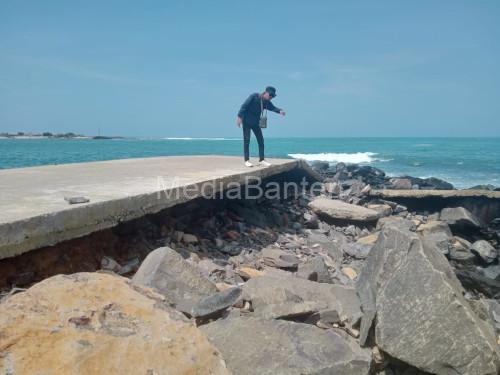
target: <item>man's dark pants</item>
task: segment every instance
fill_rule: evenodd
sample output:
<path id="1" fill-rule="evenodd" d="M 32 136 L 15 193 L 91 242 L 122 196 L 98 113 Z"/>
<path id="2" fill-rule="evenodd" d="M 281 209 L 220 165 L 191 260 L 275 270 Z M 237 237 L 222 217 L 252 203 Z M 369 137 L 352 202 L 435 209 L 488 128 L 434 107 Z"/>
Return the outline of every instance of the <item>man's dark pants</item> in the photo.
<path id="1" fill-rule="evenodd" d="M 243 123 L 243 127 L 244 149 L 244 155 L 245 161 L 249 160 L 249 151 L 250 135 L 250 131 L 253 131 L 258 143 L 259 151 L 259 159 L 260 161 L 264 160 L 264 140 L 261 128 L 258 124 L 252 125 L 247 124 Z"/>

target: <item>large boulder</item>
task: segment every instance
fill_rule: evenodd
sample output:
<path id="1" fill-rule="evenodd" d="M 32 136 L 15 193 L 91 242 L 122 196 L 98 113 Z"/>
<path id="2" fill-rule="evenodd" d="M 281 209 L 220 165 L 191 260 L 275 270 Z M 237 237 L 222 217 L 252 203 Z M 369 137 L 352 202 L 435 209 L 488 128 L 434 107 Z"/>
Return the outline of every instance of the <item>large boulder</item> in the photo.
<path id="1" fill-rule="evenodd" d="M 251 375 L 258 374 L 263 375 L 336 374 L 369 374 L 371 365 L 371 350 L 362 349 L 356 344 L 332 330 L 325 330 L 309 325 L 280 320 L 268 320 L 246 317 L 239 317 L 219 320 L 201 327 L 215 346 L 219 349 L 227 362 L 227 366 L 234 374 L 243 375 Z"/>
<path id="2" fill-rule="evenodd" d="M 457 231 L 464 230 L 470 230 L 479 229 L 482 225 L 479 219 L 467 209 L 463 207 L 447 207 L 442 210 L 440 214 L 440 219 L 448 224 L 452 229 Z"/>
<path id="3" fill-rule="evenodd" d="M 0 303 L 0 373 L 5 374 L 184 374 L 228 374 L 220 355 L 201 331 L 175 311 L 167 306 L 162 296 L 150 290 L 131 286 L 127 278 L 103 273 L 79 273 L 71 275 L 58 275 L 42 281 L 26 291 L 10 297 Z"/>
<path id="4" fill-rule="evenodd" d="M 309 203 L 309 207 L 320 217 L 329 222 L 336 223 L 372 223 L 377 221 L 382 216 L 379 212 L 360 206 L 346 203 L 342 201 L 323 197 L 319 197 Z"/>
<path id="5" fill-rule="evenodd" d="M 137 285 L 153 287 L 166 297 L 173 304 L 185 303 L 191 300 L 194 304 L 203 298 L 214 294 L 219 291 L 216 287 L 203 273 L 199 268 L 185 260 L 182 256 L 172 249 L 167 247 L 162 247 L 153 251 L 147 256 L 134 276 L 132 282 Z"/>
<path id="6" fill-rule="evenodd" d="M 476 315 L 468 302 L 463 296 L 465 292 L 446 259 L 440 252 L 417 234 L 400 227 L 387 226 L 381 233 L 379 239 L 367 259 L 358 281 L 357 286 L 364 314 L 361 323 L 360 340 L 362 345 L 366 344 L 370 330 L 375 324 L 375 343 L 391 356 L 419 368 L 424 371 L 439 374 L 496 374 L 500 367 L 499 353 L 494 332 L 491 326 Z"/>

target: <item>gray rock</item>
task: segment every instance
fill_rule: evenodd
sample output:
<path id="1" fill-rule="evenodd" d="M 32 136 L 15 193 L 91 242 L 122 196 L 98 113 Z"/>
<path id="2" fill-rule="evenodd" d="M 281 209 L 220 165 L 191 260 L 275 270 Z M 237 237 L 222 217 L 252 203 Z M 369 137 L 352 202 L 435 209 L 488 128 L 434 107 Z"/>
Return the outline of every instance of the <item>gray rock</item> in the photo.
<path id="1" fill-rule="evenodd" d="M 373 245 L 369 244 L 365 244 L 357 242 L 352 242 L 354 243 L 345 243 L 345 244 L 342 249 L 343 250 L 345 254 L 349 255 L 351 257 L 358 259 L 365 259 L 368 255 L 373 247 Z"/>
<path id="2" fill-rule="evenodd" d="M 431 247 L 432 246 L 433 246 L 440 252 L 444 255 L 448 255 L 450 251 L 450 246 L 451 236 L 444 232 L 433 232 L 435 233 L 430 233 L 424 236 L 423 237 L 424 241 L 429 242 Z"/>
<path id="3" fill-rule="evenodd" d="M 390 181 L 390 187 L 393 189 L 398 189 L 407 190 L 412 188 L 412 181 L 408 179 L 402 178 L 392 178 Z"/>
<path id="4" fill-rule="evenodd" d="M 499 281 L 500 281 L 500 267 L 499 263 L 494 265 L 490 265 L 486 267 L 482 268 L 483 267 L 478 267 L 478 272 L 482 274 L 483 276 L 492 280 Z"/>
<path id="5" fill-rule="evenodd" d="M 87 197 L 76 196 L 74 197 L 64 197 L 65 202 L 66 201 L 70 204 L 81 204 L 90 202 L 90 199 L 86 198 Z"/>
<path id="6" fill-rule="evenodd" d="M 195 318 L 204 318 L 211 317 L 220 313 L 230 307 L 237 302 L 240 297 L 242 293 L 242 289 L 236 287 L 224 290 L 213 295 L 202 299 L 193 306 L 190 312 L 190 315 Z"/>
<path id="7" fill-rule="evenodd" d="M 322 283 L 332 283 L 328 269 L 322 257 L 318 256 L 308 260 L 304 263 L 300 263 L 298 267 L 297 276 L 301 278 Z"/>
<path id="8" fill-rule="evenodd" d="M 297 257 L 289 252 L 284 251 L 278 248 L 271 246 L 261 249 L 261 254 L 264 264 L 274 267 L 281 268 L 297 268 L 299 261 Z"/>
<path id="9" fill-rule="evenodd" d="M 311 229 L 318 229 L 319 227 L 319 221 L 317 216 L 316 214 L 307 212 L 303 214 L 305 222 L 304 223 L 304 224 L 306 228 Z"/>
<path id="10" fill-rule="evenodd" d="M 416 231 L 424 236 L 431 234 L 438 233 L 443 233 L 447 235 L 448 237 L 452 237 L 452 233 L 450 229 L 448 224 L 444 221 L 432 220 L 433 221 L 428 221 L 427 223 L 419 225 Z"/>
<path id="11" fill-rule="evenodd" d="M 500 359 L 494 331 L 488 323 L 480 319 L 471 308 L 469 303 L 463 296 L 465 292 L 445 257 L 427 243 L 422 241 L 420 236 L 404 229 L 390 226 L 384 228 L 361 273 L 357 286 L 364 314 L 361 322 L 360 341 L 362 345 L 366 344 L 370 328 L 375 324 L 375 341 L 378 347 L 391 356 L 427 372 L 439 374 L 496 374 L 500 367 Z"/>
<path id="12" fill-rule="evenodd" d="M 472 244 L 470 250 L 486 263 L 492 263 L 498 256 L 497 250 L 486 240 L 478 240 Z"/>
<path id="13" fill-rule="evenodd" d="M 322 197 L 320 197 L 309 203 L 309 207 L 319 216 L 330 222 L 353 223 L 366 223 L 375 222 L 379 219 L 380 215 L 378 212 L 364 207 L 346 203 L 341 201 Z"/>
<path id="14" fill-rule="evenodd" d="M 453 207 L 451 208 L 445 208 L 441 211 L 440 216 L 440 220 L 444 221 L 454 229 L 460 230 L 473 229 L 477 229 L 481 227 L 481 224 L 478 218 L 465 208 L 461 207 Z"/>
<path id="15" fill-rule="evenodd" d="M 393 216 L 382 218 L 378 221 L 377 225 L 377 229 L 380 230 L 386 227 L 387 226 L 393 227 L 397 227 L 403 229 L 412 231 L 416 230 L 416 225 L 413 221 L 399 217 Z"/>
<path id="16" fill-rule="evenodd" d="M 457 262 L 462 263 L 472 263 L 475 257 L 475 255 L 470 251 L 471 244 L 470 242 L 462 238 L 454 235 L 450 241 L 450 249 L 449 258 Z"/>
<path id="17" fill-rule="evenodd" d="M 317 325 L 321 328 L 331 328 L 332 325 L 341 322 L 341 318 L 336 310 L 323 310 L 309 316 L 304 322 L 304 323 Z"/>
<path id="18" fill-rule="evenodd" d="M 270 308 L 267 306 L 274 306 L 278 305 L 280 313 L 283 317 L 284 312 L 279 305 L 286 303 L 288 308 L 296 304 L 307 303 L 311 313 L 316 308 L 315 312 L 326 309 L 332 309 L 337 311 L 341 316 L 345 316 L 352 321 L 352 317 L 359 315 L 360 311 L 359 301 L 354 288 L 340 285 L 332 284 L 319 283 L 290 276 L 276 277 L 265 276 L 251 279 L 242 286 L 245 298 L 251 300 L 256 315 L 261 315 L 268 314 Z"/>
<path id="19" fill-rule="evenodd" d="M 311 325 L 279 320 L 268 320 L 246 317 L 236 317 L 229 319 L 222 319 L 200 327 L 211 341 L 221 353 L 232 373 L 240 375 L 263 375 L 336 374 L 369 374 L 371 365 L 371 350 L 362 349 L 332 330 L 323 330 Z"/>
<path id="20" fill-rule="evenodd" d="M 316 251 L 322 250 L 326 253 L 332 258 L 336 265 L 339 265 L 342 260 L 343 256 L 342 248 L 347 241 L 346 237 L 341 233 L 337 232 L 333 232 L 329 238 L 324 234 L 316 232 L 311 232 L 307 238 L 307 246 L 311 248 Z"/>
<path id="21" fill-rule="evenodd" d="M 134 284 L 152 287 L 156 289 L 167 298 L 169 302 L 177 304 L 184 300 L 194 300 L 209 296 L 216 293 L 218 291 L 215 285 L 208 278 L 204 276 L 201 270 L 184 259 L 176 252 L 170 248 L 166 247 L 162 247 L 151 252 L 145 259 L 134 276 L 132 280 Z"/>

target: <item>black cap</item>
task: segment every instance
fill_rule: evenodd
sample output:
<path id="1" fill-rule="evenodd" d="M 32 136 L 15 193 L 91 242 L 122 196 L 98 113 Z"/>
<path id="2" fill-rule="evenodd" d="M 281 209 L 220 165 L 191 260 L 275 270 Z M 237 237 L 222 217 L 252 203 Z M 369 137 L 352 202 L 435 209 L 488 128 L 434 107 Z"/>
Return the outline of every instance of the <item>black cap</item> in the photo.
<path id="1" fill-rule="evenodd" d="M 274 87 L 270 86 L 269 86 L 267 87 L 266 87 L 265 91 L 269 93 L 271 97 L 276 97 L 276 89 Z"/>

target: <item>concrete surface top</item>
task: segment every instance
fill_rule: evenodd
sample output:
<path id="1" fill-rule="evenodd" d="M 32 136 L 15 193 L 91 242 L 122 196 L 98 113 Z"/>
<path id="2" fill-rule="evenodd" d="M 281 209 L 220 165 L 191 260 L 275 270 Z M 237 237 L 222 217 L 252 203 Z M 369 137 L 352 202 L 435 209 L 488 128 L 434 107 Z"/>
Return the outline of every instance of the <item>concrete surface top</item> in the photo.
<path id="1" fill-rule="evenodd" d="M 447 198 L 456 198 L 483 197 L 493 199 L 500 199 L 500 191 L 476 190 L 472 189 L 462 190 L 408 190 L 386 189 L 383 190 L 372 190 L 370 194 L 372 196 L 387 198 L 426 198 L 430 197 Z"/>
<path id="2" fill-rule="evenodd" d="M 39 247 L 52 245 L 61 241 L 85 235 L 149 213 L 153 213 L 187 200 L 182 197 L 176 199 L 163 194 L 159 198 L 159 192 L 186 186 L 196 186 L 207 181 L 213 181 L 224 186 L 229 182 L 244 183 L 247 175 L 263 178 L 301 167 L 306 174 L 314 177 L 314 173 L 303 161 L 291 159 L 268 159 L 273 163 L 271 167 L 245 167 L 241 157 L 219 156 L 172 156 L 69 164 L 0 170 L 0 259 L 16 255 Z M 91 202 L 79 204 L 70 204 L 63 198 L 75 196 L 88 198 Z"/>

